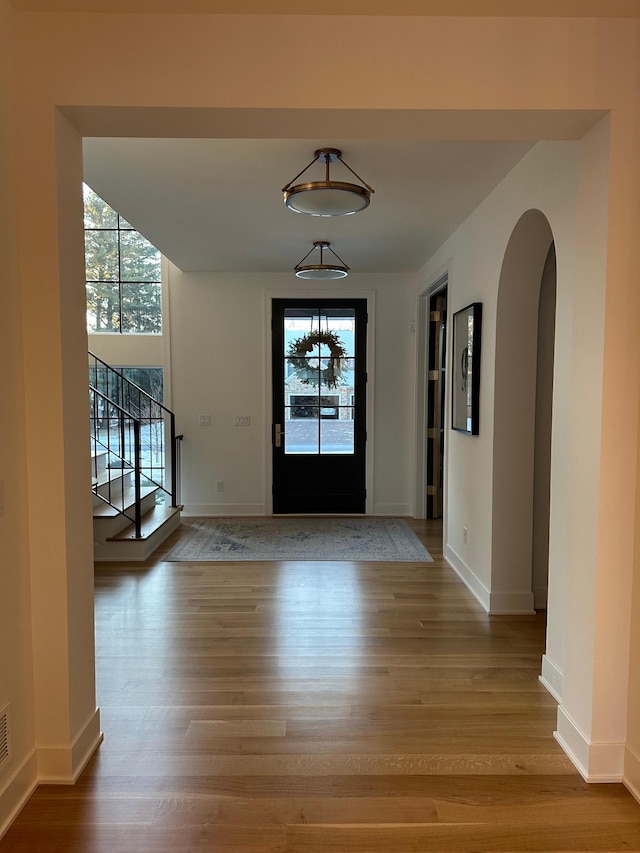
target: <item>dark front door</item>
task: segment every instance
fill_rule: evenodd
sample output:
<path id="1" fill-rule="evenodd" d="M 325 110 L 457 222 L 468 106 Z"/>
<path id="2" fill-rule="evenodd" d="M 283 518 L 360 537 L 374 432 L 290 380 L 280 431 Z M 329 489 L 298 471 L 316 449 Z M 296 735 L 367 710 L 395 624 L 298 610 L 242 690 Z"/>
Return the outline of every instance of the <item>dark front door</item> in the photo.
<path id="1" fill-rule="evenodd" d="M 272 304 L 273 444 L 273 513 L 365 513 L 366 373 L 366 299 L 342 300 L 274 299 Z"/>

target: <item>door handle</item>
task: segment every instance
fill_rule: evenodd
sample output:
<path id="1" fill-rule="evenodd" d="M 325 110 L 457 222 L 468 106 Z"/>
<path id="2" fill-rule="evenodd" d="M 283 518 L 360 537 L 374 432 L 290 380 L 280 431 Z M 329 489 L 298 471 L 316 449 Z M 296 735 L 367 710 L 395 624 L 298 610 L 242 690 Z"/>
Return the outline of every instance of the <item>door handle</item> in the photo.
<path id="1" fill-rule="evenodd" d="M 282 429 L 282 425 L 277 422 L 274 426 L 274 441 L 275 447 L 280 448 L 282 445 L 282 437 L 286 433 Z"/>

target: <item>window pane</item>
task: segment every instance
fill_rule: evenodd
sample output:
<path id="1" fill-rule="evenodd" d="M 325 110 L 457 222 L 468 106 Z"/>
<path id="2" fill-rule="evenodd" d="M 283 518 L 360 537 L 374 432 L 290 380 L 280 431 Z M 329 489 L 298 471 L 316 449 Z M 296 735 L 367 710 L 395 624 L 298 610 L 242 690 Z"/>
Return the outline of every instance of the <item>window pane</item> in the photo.
<path id="1" fill-rule="evenodd" d="M 334 312 L 324 312 L 320 322 L 321 329 L 336 334 L 340 344 L 346 350 L 346 356 L 353 357 L 355 354 L 355 311 L 351 310 L 338 309 Z M 330 355 L 328 348 L 323 347 L 322 351 L 322 355 Z"/>
<path id="2" fill-rule="evenodd" d="M 135 231 L 120 232 L 120 251 L 121 255 L 120 270 L 121 280 L 134 282 L 157 282 L 161 281 L 160 262 L 160 253 L 141 235 Z"/>
<path id="3" fill-rule="evenodd" d="M 320 409 L 320 417 L 323 421 L 327 419 L 336 420 L 339 418 L 339 395 L 323 395 L 319 397 Z"/>
<path id="4" fill-rule="evenodd" d="M 320 360 L 316 357 L 305 357 L 291 356 L 288 361 L 294 371 L 286 377 L 286 381 L 288 386 L 292 388 L 296 387 L 313 389 L 317 387 L 319 379 Z M 288 371 L 285 370 L 285 376 Z"/>
<path id="5" fill-rule="evenodd" d="M 163 367 L 121 367 L 120 370 L 125 378 L 139 387 L 160 402 L 163 402 Z"/>
<path id="6" fill-rule="evenodd" d="M 323 395 L 328 394 L 339 395 L 342 403 L 351 401 L 350 395 L 354 393 L 355 372 L 355 359 L 351 358 L 346 358 L 332 363 L 330 359 L 322 359 L 322 372 L 321 370 L 322 382 L 319 392 Z"/>
<path id="7" fill-rule="evenodd" d="M 290 407 L 290 417 L 297 418 L 316 417 L 318 412 L 318 399 L 317 395 L 303 394 L 289 394 L 288 402 Z"/>
<path id="8" fill-rule="evenodd" d="M 161 333 L 161 266 L 160 253 L 125 220 L 88 187 L 84 184 L 85 218 L 85 257 L 86 274 L 87 287 L 87 327 L 89 332 Z"/>
<path id="9" fill-rule="evenodd" d="M 117 281 L 119 277 L 118 254 L 118 231 L 85 231 L 85 257 L 86 281 Z"/>
<path id="10" fill-rule="evenodd" d="M 129 284 L 121 283 L 122 293 L 122 332 L 129 333 L 161 333 L 162 329 L 161 314 L 161 285 L 157 283 Z"/>
<path id="11" fill-rule="evenodd" d="M 86 185 L 84 185 L 84 228 L 117 228 L 117 213 L 93 191 Z"/>
<path id="12" fill-rule="evenodd" d="M 319 427 L 318 408 L 307 406 L 295 406 L 293 407 L 285 407 L 284 442 L 285 454 L 319 454 Z"/>
<path id="13" fill-rule="evenodd" d="M 354 454 L 354 425 L 352 420 L 329 420 L 322 420 L 320 425 L 321 445 L 321 454 Z"/>
<path id="14" fill-rule="evenodd" d="M 87 328 L 90 333 L 119 332 L 120 328 L 119 284 L 103 283 L 88 283 L 86 288 L 87 292 Z"/>

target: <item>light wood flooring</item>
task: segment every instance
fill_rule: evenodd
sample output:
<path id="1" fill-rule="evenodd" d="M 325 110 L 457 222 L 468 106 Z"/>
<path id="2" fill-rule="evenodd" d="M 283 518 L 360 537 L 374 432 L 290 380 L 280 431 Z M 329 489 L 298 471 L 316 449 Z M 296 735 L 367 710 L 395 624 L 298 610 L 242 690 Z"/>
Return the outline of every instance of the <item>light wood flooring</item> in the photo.
<path id="1" fill-rule="evenodd" d="M 432 563 L 164 563 L 161 554 L 144 564 L 100 564 L 96 570 L 97 693 L 106 739 L 74 787 L 40 786 L 0 845 L 0 853 L 402 853 L 406 851 L 588 851 L 640 850 L 640 807 L 622 785 L 586 785 L 554 740 L 556 703 L 538 682 L 544 639 L 544 617 L 489 618 L 442 558 L 440 525 L 417 521 L 412 523 L 436 561 Z"/>

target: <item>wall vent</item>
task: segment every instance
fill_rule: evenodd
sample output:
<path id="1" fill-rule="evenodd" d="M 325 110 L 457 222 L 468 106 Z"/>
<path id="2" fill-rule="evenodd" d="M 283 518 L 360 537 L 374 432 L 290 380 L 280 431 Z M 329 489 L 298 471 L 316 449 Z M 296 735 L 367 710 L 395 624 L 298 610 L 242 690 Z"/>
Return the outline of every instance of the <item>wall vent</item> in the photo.
<path id="1" fill-rule="evenodd" d="M 0 771 L 8 763 L 11 757 L 11 737 L 10 714 L 10 704 L 8 703 L 0 709 Z"/>

